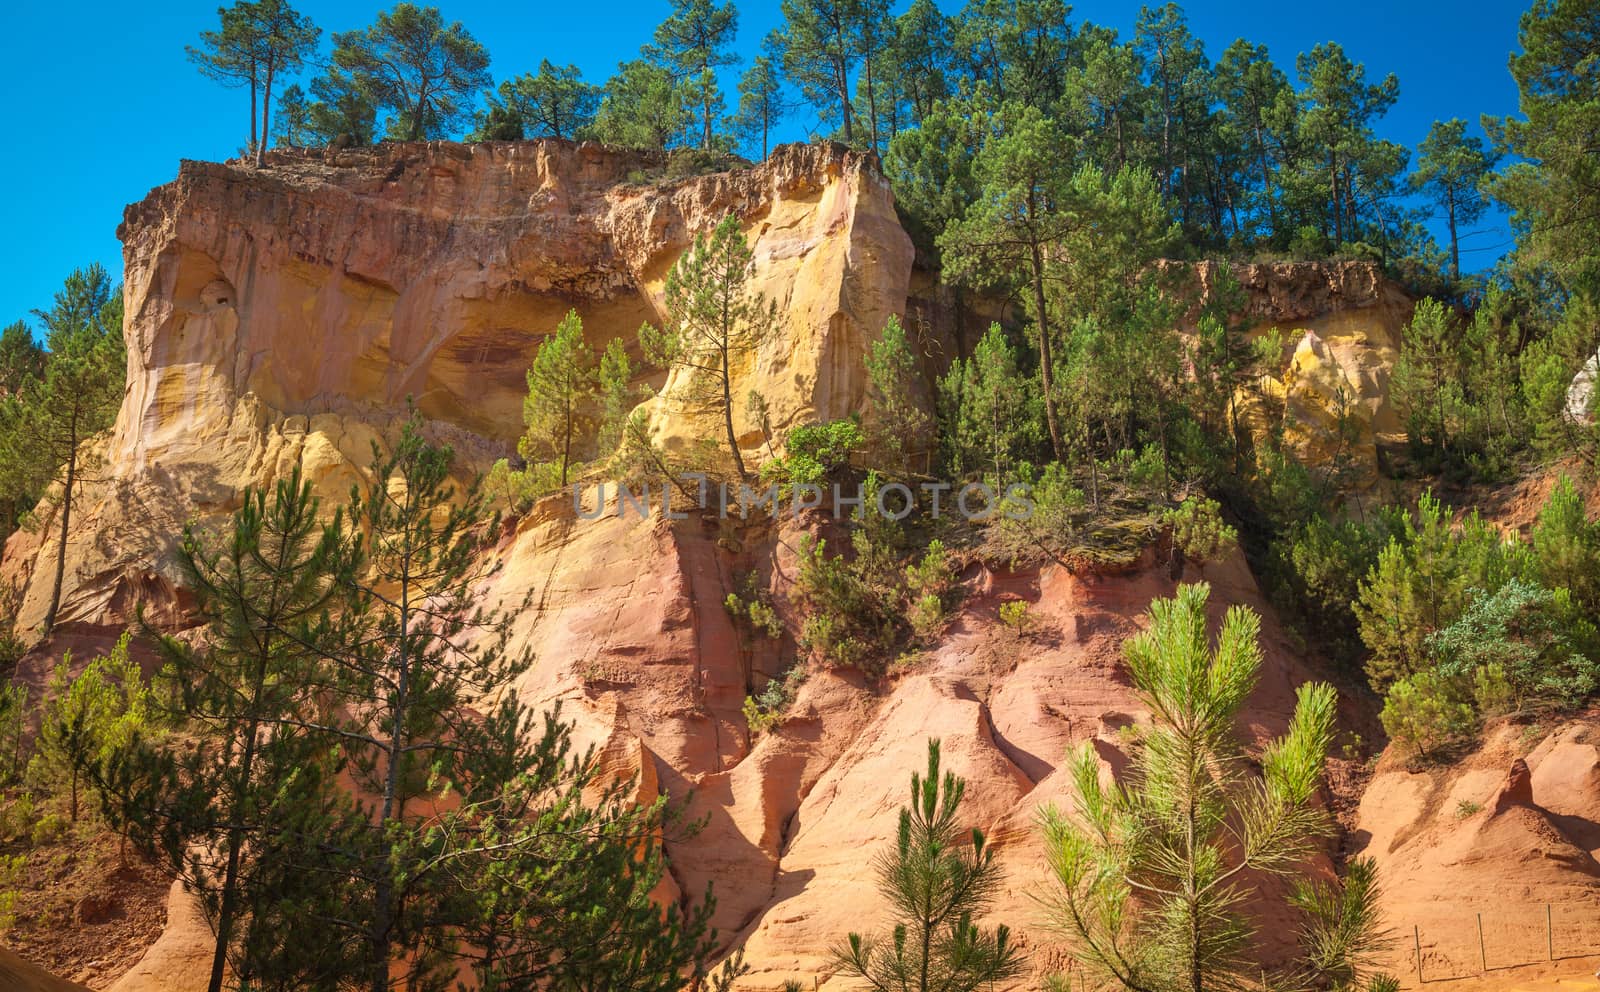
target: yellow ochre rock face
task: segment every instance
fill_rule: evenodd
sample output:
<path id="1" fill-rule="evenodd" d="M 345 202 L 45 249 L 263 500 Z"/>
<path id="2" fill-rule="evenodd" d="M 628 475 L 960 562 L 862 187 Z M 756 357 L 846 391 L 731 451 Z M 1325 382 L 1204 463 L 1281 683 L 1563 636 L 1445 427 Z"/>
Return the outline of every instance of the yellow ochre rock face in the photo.
<path id="1" fill-rule="evenodd" d="M 895 216 L 887 184 L 867 158 L 837 146 L 786 146 L 754 168 L 651 185 L 629 184 L 648 158 L 591 144 L 541 143 L 397 145 L 359 153 L 275 153 L 265 169 L 185 162 L 178 178 L 129 209 L 125 223 L 130 369 L 128 398 L 116 430 L 112 461 L 127 473 L 210 449 L 230 430 L 240 398 L 250 393 L 278 416 L 401 410 L 411 397 L 425 416 L 504 444 L 520 434 L 525 371 L 537 347 L 570 308 L 583 316 L 587 340 L 598 350 L 619 337 L 637 354 L 635 332 L 643 321 L 660 322 L 665 274 L 695 236 L 734 211 L 743 221 L 756 255 L 755 285 L 779 306 L 782 331 L 740 371 L 734 395 L 760 389 L 778 427 L 841 416 L 860 405 L 864 388 L 860 355 L 891 314 L 904 313 L 913 247 Z M 657 418 L 656 431 L 669 443 L 693 432 L 693 417 Z M 668 382 L 661 406 L 666 413 L 677 390 Z"/>
<path id="2" fill-rule="evenodd" d="M 861 356 L 892 314 L 904 314 L 913 253 L 875 160 L 835 145 L 784 145 L 754 168 L 648 184 L 632 180 L 661 163 L 647 154 L 549 139 L 535 142 L 395 144 L 365 151 L 275 151 L 262 168 L 185 161 L 177 178 L 128 208 L 123 225 L 129 385 L 96 480 L 81 490 L 69 550 L 61 621 L 103 625 L 122 618 L 107 605 L 166 572 L 172 539 L 183 522 L 229 513 L 244 486 L 267 484 L 298 466 L 326 499 L 341 501 L 414 402 L 434 432 L 454 445 L 464 477 L 515 450 L 531 357 L 570 308 L 582 315 L 587 339 L 597 351 L 620 337 L 638 362 L 637 329 L 662 318 L 664 276 L 693 240 L 732 212 L 741 218 L 756 255 L 754 283 L 778 305 L 782 327 L 735 375 L 736 426 L 754 464 L 764 448 L 758 427 L 745 421 L 743 398 L 754 388 L 766 398 L 774 430 L 843 416 L 861 406 L 866 383 Z M 652 410 L 652 433 L 669 449 L 686 447 L 708 430 L 700 413 L 676 401 L 680 386 L 645 368 L 639 380 L 662 391 Z M 37 573 L 24 586 L 18 627 L 36 627 L 48 602 L 49 586 Z M 47 549 L 19 534 L 11 568 Z"/>

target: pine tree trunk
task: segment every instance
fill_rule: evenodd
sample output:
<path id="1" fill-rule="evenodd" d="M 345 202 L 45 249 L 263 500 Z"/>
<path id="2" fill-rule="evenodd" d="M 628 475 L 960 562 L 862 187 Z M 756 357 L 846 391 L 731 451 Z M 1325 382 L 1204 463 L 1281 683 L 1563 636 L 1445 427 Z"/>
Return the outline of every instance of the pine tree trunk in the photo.
<path id="1" fill-rule="evenodd" d="M 264 154 L 270 139 L 271 100 L 275 69 L 273 62 L 270 58 L 267 64 L 262 105 L 261 139 L 256 148 L 255 155 L 255 167 L 260 168 L 263 164 Z"/>
<path id="2" fill-rule="evenodd" d="M 1041 246 L 1036 241 L 1031 248 L 1033 284 L 1040 342 L 1041 383 L 1044 394 L 1047 423 L 1055 458 L 1062 462 L 1065 457 L 1060 430 L 1053 386 L 1054 380 L 1053 358 L 1044 291 L 1043 259 Z"/>
<path id="3" fill-rule="evenodd" d="M 250 105 L 250 128 L 248 152 L 253 154 L 257 146 L 257 86 L 255 74 L 255 66 L 252 61 L 251 68 L 251 78 L 249 87 Z"/>
<path id="4" fill-rule="evenodd" d="M 869 52 L 864 69 L 870 119 L 869 124 L 869 131 L 872 151 L 875 155 L 879 153 L 878 130 L 878 117 L 875 99 L 872 71 L 872 60 Z"/>
<path id="5" fill-rule="evenodd" d="M 240 823 L 244 814 L 239 798 L 247 790 L 251 775 L 259 727 L 252 721 L 245 734 L 245 749 L 242 757 L 238 793 L 232 815 L 235 822 L 229 828 L 228 857 L 221 885 L 221 899 L 215 931 L 216 940 L 207 992 L 222 992 L 227 954 L 237 909 L 237 896 L 239 865 L 243 840 Z M 263 657 L 260 661 L 256 691 L 256 701 L 258 706 L 266 661 Z"/>
<path id="6" fill-rule="evenodd" d="M 843 121 L 844 138 L 847 145 L 853 145 L 853 137 L 852 118 L 848 94 L 848 80 L 841 56 L 835 71 L 836 83 L 838 90 Z"/>
<path id="7" fill-rule="evenodd" d="M 61 599 L 64 577 L 67 543 L 69 534 L 72 499 L 77 480 L 78 426 L 78 413 L 75 409 L 70 424 L 69 437 L 71 445 L 63 488 L 61 525 L 50 602 L 43 621 L 43 632 L 47 637 L 54 627 Z"/>
<path id="8" fill-rule="evenodd" d="M 721 349 L 721 381 L 724 421 L 727 442 L 739 477 L 744 479 L 747 473 L 738 446 L 731 413 L 732 407 L 728 348 L 725 343 Z"/>
<path id="9" fill-rule="evenodd" d="M 1451 276 L 1453 281 L 1459 280 L 1460 276 L 1455 196 L 1452 192 L 1447 198 L 1447 219 L 1451 251 Z"/>
<path id="10" fill-rule="evenodd" d="M 388 759 L 379 818 L 373 826 L 380 838 L 379 851 L 381 855 L 376 874 L 373 922 L 370 935 L 370 992 L 387 992 L 393 939 L 394 893 L 388 843 L 385 837 L 388 824 L 396 819 L 400 769 L 409 705 L 409 607 L 411 578 L 408 563 L 400 581 L 400 617 L 397 635 L 397 677 L 391 716 L 391 730 L 387 750 Z"/>
<path id="11" fill-rule="evenodd" d="M 1336 155 L 1330 154 L 1330 163 L 1329 167 L 1330 175 L 1334 224 L 1335 250 L 1344 243 L 1343 212 L 1341 206 L 1341 190 Z"/>

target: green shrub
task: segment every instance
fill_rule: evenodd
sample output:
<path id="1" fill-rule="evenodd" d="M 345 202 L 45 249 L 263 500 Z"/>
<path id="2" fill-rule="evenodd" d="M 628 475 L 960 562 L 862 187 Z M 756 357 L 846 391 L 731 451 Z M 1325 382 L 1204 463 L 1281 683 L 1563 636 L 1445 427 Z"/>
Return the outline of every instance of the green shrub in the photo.
<path id="1" fill-rule="evenodd" d="M 27 686 L 0 681 L 0 788 L 18 780 L 27 762 L 25 728 L 25 719 L 28 696 Z"/>
<path id="2" fill-rule="evenodd" d="M 998 612 L 1000 621 L 1006 628 L 1019 636 L 1027 632 L 1032 622 L 1027 602 L 1020 600 L 1012 600 L 1000 604 Z"/>
<path id="3" fill-rule="evenodd" d="M 738 622 L 747 622 L 752 630 L 765 634 L 768 638 L 779 638 L 783 632 L 781 621 L 775 609 L 752 588 L 749 599 L 742 598 L 736 593 L 728 593 L 724 600 L 725 610 Z"/>
<path id="4" fill-rule="evenodd" d="M 1492 665 L 1511 696 L 1510 708 L 1578 705 L 1600 688 L 1600 666 L 1594 662 L 1598 637 L 1594 625 L 1573 602 L 1568 590 L 1550 590 L 1521 579 L 1512 579 L 1492 594 L 1476 590 L 1471 604 L 1454 623 L 1428 638 L 1427 647 L 1436 659 L 1441 674 L 1463 680 Z"/>
<path id="5" fill-rule="evenodd" d="M 18 888 L 21 884 L 26 866 L 25 856 L 19 854 L 14 856 L 0 855 L 0 934 L 11 928 L 15 922 L 15 910 L 18 899 Z"/>
<path id="6" fill-rule="evenodd" d="M 1497 663 L 1491 663 L 1479 668 L 1474 672 L 1472 694 L 1473 702 L 1480 714 L 1486 717 L 1501 716 L 1512 712 L 1517 708 L 1516 693 L 1502 666 Z"/>
<path id="7" fill-rule="evenodd" d="M 727 171 L 739 164 L 739 160 L 724 150 L 708 150 L 697 147 L 679 147 L 671 150 L 668 154 L 665 175 L 667 179 L 673 180 L 698 176 Z"/>
<path id="8" fill-rule="evenodd" d="M 128 655 L 129 636 L 124 635 L 109 654 L 95 658 L 76 679 L 70 675 L 70 653 L 54 669 L 35 752 L 27 772 L 31 781 L 63 784 L 68 788 L 71 820 L 77 822 L 80 806 L 79 797 L 85 769 L 96 766 L 149 727 L 152 695 L 139 667 Z"/>
<path id="9" fill-rule="evenodd" d="M 69 823 L 58 813 L 47 813 L 37 818 L 32 825 L 29 835 L 30 843 L 36 847 L 46 844 L 58 838 L 66 832 Z"/>
<path id="10" fill-rule="evenodd" d="M 915 635 L 921 640 L 928 640 L 937 634 L 947 618 L 943 604 L 938 596 L 929 594 L 918 598 L 913 605 L 910 616 L 910 624 Z"/>
<path id="11" fill-rule="evenodd" d="M 7 797 L 5 802 L 0 804 L 0 843 L 8 843 L 19 840 L 30 840 L 33 827 L 37 819 L 37 802 L 31 792 L 23 790 Z"/>
<path id="12" fill-rule="evenodd" d="M 754 734 L 763 733 L 782 722 L 800 687 L 808 675 L 803 667 L 797 665 L 779 678 L 771 679 L 759 695 L 745 697 L 742 709 L 749 730 Z"/>
<path id="13" fill-rule="evenodd" d="M 1567 589 L 1578 602 L 1591 609 L 1600 608 L 1600 523 L 1590 522 L 1587 518 L 1583 500 L 1569 478 L 1563 476 L 1550 494 L 1531 535 L 1534 566 L 1542 583 L 1550 589 Z"/>
<path id="14" fill-rule="evenodd" d="M 1237 531 L 1222 520 L 1220 503 L 1212 499 L 1191 497 L 1163 515 L 1163 523 L 1172 530 L 1173 542 L 1186 558 L 1201 563 L 1219 560 L 1237 546 Z"/>
<path id="15" fill-rule="evenodd" d="M 1287 568 L 1284 584 L 1302 624 L 1339 660 L 1354 660 L 1362 649 L 1358 622 L 1353 606 L 1365 578 L 1371 573 L 1388 541 L 1404 532 L 1405 514 L 1400 508 L 1383 507 L 1364 520 L 1347 519 L 1335 522 L 1318 513 L 1293 524 L 1274 551 Z"/>
<path id="16" fill-rule="evenodd" d="M 1022 556 L 1042 550 L 1051 555 L 1061 554 L 1076 541 L 1089 517 L 1089 502 L 1083 490 L 1077 486 L 1070 470 L 1057 463 L 1050 463 L 1035 475 L 1029 466 L 1021 466 L 1018 479 L 1028 485 L 1033 509 L 1024 516 L 1014 516 L 1013 511 L 1018 509 L 1003 499 L 996 515 L 998 540 L 1002 550 L 1014 556 Z"/>
<path id="17" fill-rule="evenodd" d="M 1433 671 L 1421 671 L 1394 682 L 1386 695 L 1380 719 L 1392 742 L 1408 753 L 1427 759 L 1443 747 L 1467 737 L 1477 728 L 1472 708 L 1463 698 L 1457 686 L 1449 679 Z"/>
<path id="18" fill-rule="evenodd" d="M 1354 607 L 1363 640 L 1372 651 L 1366 668 L 1373 687 L 1382 692 L 1397 679 L 1429 667 L 1432 660 L 1427 638 L 1456 621 L 1480 590 L 1492 593 L 1528 568 L 1528 550 L 1517 542 L 1506 542 L 1499 530 L 1475 512 L 1456 524 L 1450 508 L 1428 494 L 1420 499 L 1415 514 L 1404 519 L 1401 532 L 1390 539 L 1372 570 L 1360 585 Z"/>
<path id="19" fill-rule="evenodd" d="M 483 480 L 484 491 L 491 501 L 504 506 L 513 513 L 523 513 L 539 499 L 560 489 L 560 465 L 554 462 L 533 463 L 520 470 L 510 468 L 508 460 L 500 458 L 491 468 Z M 574 465 L 569 469 L 574 475 L 581 470 L 582 465 Z"/>
<path id="20" fill-rule="evenodd" d="M 786 455 L 763 464 L 761 474 L 764 481 L 812 485 L 818 485 L 849 463 L 850 455 L 863 447 L 864 437 L 859 425 L 855 419 L 841 419 L 822 424 L 797 427 L 790 431 L 785 439 Z"/>

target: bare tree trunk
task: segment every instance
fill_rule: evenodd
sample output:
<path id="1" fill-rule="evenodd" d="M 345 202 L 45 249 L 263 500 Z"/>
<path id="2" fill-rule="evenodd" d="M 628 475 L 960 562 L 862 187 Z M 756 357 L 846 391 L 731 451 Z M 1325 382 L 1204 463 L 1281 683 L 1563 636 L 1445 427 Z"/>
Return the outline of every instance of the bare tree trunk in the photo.
<path id="1" fill-rule="evenodd" d="M 1447 196 L 1447 219 L 1451 250 L 1451 274 L 1452 280 L 1459 280 L 1460 276 L 1455 196 L 1453 192 Z"/>
<path id="2" fill-rule="evenodd" d="M 63 585 L 66 560 L 66 550 L 70 527 L 71 506 L 77 479 L 78 434 L 77 429 L 78 414 L 75 412 L 71 420 L 70 437 L 71 447 L 67 463 L 67 472 L 63 487 L 61 525 L 50 602 L 43 621 L 43 633 L 48 636 L 54 626 L 59 608 Z"/>
<path id="3" fill-rule="evenodd" d="M 270 139 L 271 100 L 275 69 L 273 62 L 269 59 L 267 65 L 262 106 L 261 138 L 255 149 L 255 164 L 258 169 L 263 165 L 264 153 Z"/>
<path id="4" fill-rule="evenodd" d="M 1065 459 L 1053 386 L 1054 378 L 1052 349 L 1044 291 L 1042 248 L 1036 242 L 1032 247 L 1033 286 L 1039 331 L 1041 366 L 1041 383 L 1044 395 L 1047 423 L 1055 458 L 1060 462 Z"/>

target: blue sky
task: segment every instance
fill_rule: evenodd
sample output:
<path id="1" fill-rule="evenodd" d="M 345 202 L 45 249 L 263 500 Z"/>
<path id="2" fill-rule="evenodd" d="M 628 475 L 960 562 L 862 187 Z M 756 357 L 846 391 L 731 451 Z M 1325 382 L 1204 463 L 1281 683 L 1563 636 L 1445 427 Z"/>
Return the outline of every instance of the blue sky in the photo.
<path id="1" fill-rule="evenodd" d="M 114 234 L 124 206 L 175 176 L 180 158 L 220 160 L 234 155 L 245 140 L 248 106 L 246 91 L 224 89 L 198 75 L 184 57 L 183 47 L 216 23 L 217 0 L 183 0 L 134 5 L 88 0 L 63 6 L 39 2 L 6 3 L 0 14 L 0 93 L 0 132 L 10 136 L 0 163 L 0 187 L 11 219 L 9 236 L 0 243 L 0 325 L 46 305 L 70 269 L 97 260 L 120 274 L 121 254 Z M 1531 0 L 1432 0 L 1402 3 L 1354 0 L 1333 4 L 1263 0 L 1196 0 L 1185 5 L 1192 28 L 1214 59 L 1236 36 L 1267 45 L 1277 63 L 1293 76 L 1293 56 L 1321 41 L 1336 40 L 1376 78 L 1392 71 L 1400 77 L 1401 99 L 1379 128 L 1383 136 L 1415 147 L 1433 120 L 1460 116 L 1475 124 L 1480 113 L 1503 114 L 1515 111 L 1516 89 L 1504 66 L 1516 43 L 1516 21 Z M 496 79 L 534 68 L 541 58 L 577 63 L 591 81 L 602 82 L 620 60 L 633 57 L 670 6 L 666 0 L 626 0 L 550 3 L 531 0 L 441 0 L 444 16 L 462 21 L 489 49 Z M 297 6 L 328 32 L 364 26 L 383 5 L 382 0 L 300 0 Z M 1509 237 L 1502 216 L 1491 216 L 1463 239 L 1463 268 L 1486 268 L 1505 250 Z M 740 2 L 740 51 L 748 57 L 779 19 L 778 0 Z M 1130 33 L 1139 4 L 1090 0 L 1075 5 L 1074 20 L 1093 20 Z M 789 124 L 786 137 L 803 137 L 805 121 Z M 941 0 L 947 12 L 959 8 L 962 0 Z"/>

